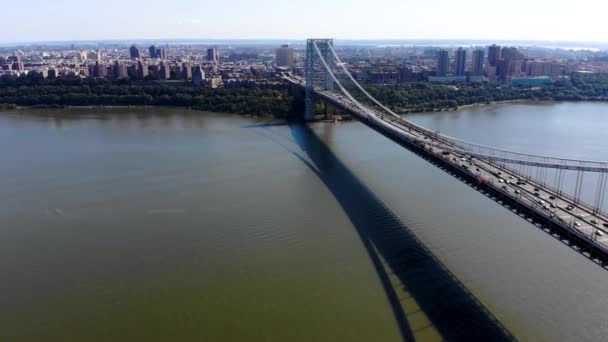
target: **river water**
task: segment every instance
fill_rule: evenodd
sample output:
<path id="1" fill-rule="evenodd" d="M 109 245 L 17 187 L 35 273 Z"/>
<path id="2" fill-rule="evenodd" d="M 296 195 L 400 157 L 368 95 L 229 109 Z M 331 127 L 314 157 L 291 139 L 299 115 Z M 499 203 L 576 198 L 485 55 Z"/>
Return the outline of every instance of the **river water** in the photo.
<path id="1" fill-rule="evenodd" d="M 335 341 L 465 340 L 512 335 L 522 340 L 604 340 L 608 335 L 607 272 L 535 227 L 429 163 L 359 123 L 295 125 L 263 122 L 248 118 L 175 109 L 114 109 L 22 110 L 0 112 L 0 339 L 14 341 L 195 341 Z M 410 116 L 412 120 L 453 136 L 556 155 L 608 159 L 606 104 L 563 103 L 546 105 L 510 104 Z M 530 133 L 542 138 L 530 144 Z M 566 147 L 554 148 L 566 140 Z"/>

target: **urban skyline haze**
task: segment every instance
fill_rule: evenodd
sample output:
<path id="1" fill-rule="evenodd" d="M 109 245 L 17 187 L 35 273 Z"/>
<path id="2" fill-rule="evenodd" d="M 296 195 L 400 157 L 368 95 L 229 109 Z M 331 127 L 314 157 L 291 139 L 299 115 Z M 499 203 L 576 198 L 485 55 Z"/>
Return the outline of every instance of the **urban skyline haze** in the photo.
<path id="1" fill-rule="evenodd" d="M 204 0 L 175 0 L 168 8 L 165 2 L 158 0 L 124 2 L 116 0 L 106 0 L 102 8 L 109 16 L 91 16 L 91 11 L 82 11 L 82 3 L 71 0 L 58 0 L 49 3 L 45 0 L 34 0 L 29 2 L 16 2 L 11 4 L 12 15 L 4 14 L 3 19 L 4 27 L 8 28 L 0 38 L 0 43 L 69 40 L 213 38 L 222 39 L 302 39 L 312 37 L 331 37 L 345 39 L 487 39 L 585 41 L 603 42 L 607 40 L 602 16 L 608 8 L 608 4 L 598 0 L 581 0 L 567 6 L 556 6 L 555 2 L 548 0 L 531 1 L 513 0 L 498 9 L 489 5 L 487 0 L 466 0 L 461 1 L 437 0 L 432 2 L 403 0 L 378 0 L 373 2 L 357 0 L 336 0 L 328 2 L 322 0 L 294 1 L 262 0 L 258 1 L 234 0 L 229 3 Z"/>

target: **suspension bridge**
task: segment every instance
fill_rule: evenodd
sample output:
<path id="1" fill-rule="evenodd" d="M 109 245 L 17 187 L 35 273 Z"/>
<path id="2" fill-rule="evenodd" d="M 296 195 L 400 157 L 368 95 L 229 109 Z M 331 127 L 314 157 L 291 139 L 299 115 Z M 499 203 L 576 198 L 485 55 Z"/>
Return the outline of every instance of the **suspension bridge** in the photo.
<path id="1" fill-rule="evenodd" d="M 284 72 L 283 78 L 294 86 L 304 88 L 306 96 L 305 119 L 312 119 L 315 112 L 315 101 L 323 101 L 350 114 L 366 125 L 398 143 L 406 147 L 480 191 L 578 251 L 603 267 L 608 267 L 608 215 L 605 202 L 606 186 L 608 179 L 608 162 L 582 160 L 551 157 L 505 150 L 482 145 L 447 136 L 430 130 L 405 119 L 373 97 L 353 76 L 336 52 L 332 39 L 308 39 L 306 54 L 306 73 L 304 79 Z"/>

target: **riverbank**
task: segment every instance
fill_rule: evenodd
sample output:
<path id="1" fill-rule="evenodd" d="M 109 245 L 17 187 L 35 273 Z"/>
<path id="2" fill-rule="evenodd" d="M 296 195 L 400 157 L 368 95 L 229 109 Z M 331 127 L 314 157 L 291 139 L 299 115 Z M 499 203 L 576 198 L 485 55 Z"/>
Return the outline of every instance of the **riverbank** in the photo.
<path id="1" fill-rule="evenodd" d="M 199 113 L 203 115 L 213 114 L 218 115 L 229 115 L 252 119 L 262 123 L 269 123 L 284 122 L 291 118 L 288 116 L 278 118 L 274 116 L 244 113 L 217 112 L 191 108 L 170 106 L 93 106 L 89 105 L 77 106 L 35 105 L 37 106 L 21 106 L 0 104 L 0 111 L 8 111 L 15 112 L 19 115 L 27 115 L 32 113 L 32 111 L 43 111 L 48 110 L 52 111 L 59 110 L 63 110 L 61 114 L 68 116 L 75 116 L 83 111 L 99 110 L 108 115 L 115 115 L 124 111 L 130 110 L 135 111 L 145 110 L 154 113 L 162 111 L 180 110 L 193 113 Z M 57 115 L 54 111 L 52 115 Z M 316 121 L 324 121 L 320 119 Z M 338 120 L 341 121 L 348 121 L 346 120 Z"/>
<path id="2" fill-rule="evenodd" d="M 494 82 L 461 83 L 447 84 L 434 84 L 426 82 L 407 83 L 394 86 L 366 86 L 369 93 L 385 105 L 393 109 L 396 113 L 403 114 L 452 110 L 469 106 L 477 106 L 508 101 L 564 101 L 579 102 L 583 101 L 598 102 L 608 102 L 608 75 L 574 75 L 555 80 L 551 85 L 540 88 L 535 88 L 507 85 Z"/>
<path id="3" fill-rule="evenodd" d="M 423 114 L 427 113 L 448 112 L 453 112 L 467 109 L 485 107 L 494 105 L 505 104 L 518 104 L 533 103 L 548 102 L 546 103 L 553 102 L 560 102 L 562 101 L 541 100 L 518 99 L 516 100 L 512 100 L 496 101 L 475 103 L 457 106 L 458 107 L 452 108 L 436 109 L 428 111 L 422 112 L 409 112 L 405 114 Z"/>
<path id="4" fill-rule="evenodd" d="M 448 109 L 452 111 L 467 109 L 471 108 L 484 107 L 493 105 L 504 104 L 516 104 L 521 103 L 544 102 L 553 102 L 549 100 L 538 101 L 536 100 L 522 99 L 518 99 L 516 100 L 512 100 L 494 101 L 481 103 L 477 103 L 458 106 L 457 108 L 453 109 Z"/>
<path id="5" fill-rule="evenodd" d="M 283 118 L 296 110 L 297 101 L 285 90 L 280 90 L 253 88 L 223 88 L 183 87 L 149 84 L 119 84 L 105 80 L 83 79 L 76 78 L 70 79 L 61 79 L 49 80 L 45 79 L 32 81 L 27 79 L 5 80 L 0 80 L 0 103 L 9 108 L 19 107 L 50 108 L 85 107 L 101 108 L 106 107 L 175 107 L 206 111 L 227 113 L 248 114 L 254 113 L 258 116 L 265 116 L 279 118 Z"/>
<path id="6" fill-rule="evenodd" d="M 454 107 L 438 109 L 434 108 L 430 110 L 424 111 L 408 111 L 400 113 L 406 115 L 404 114 L 430 113 L 451 111 L 451 112 L 473 108 L 477 108 L 495 105 L 506 104 L 534 104 L 570 102 L 576 103 L 577 102 L 608 102 L 608 98 L 594 99 L 572 100 L 542 99 L 532 99 L 527 98 L 523 99 L 518 99 L 506 100 L 483 102 L 473 103 L 461 105 Z"/>
<path id="7" fill-rule="evenodd" d="M 601 102 L 608 103 L 608 99 L 587 100 L 573 101 L 569 101 L 549 99 L 519 99 L 515 100 L 494 101 L 487 103 L 481 103 L 469 104 L 460 106 L 456 109 L 449 109 L 450 111 L 454 111 L 467 109 L 474 108 L 490 106 L 495 105 L 518 104 L 556 104 L 566 102 L 578 103 L 587 102 Z"/>

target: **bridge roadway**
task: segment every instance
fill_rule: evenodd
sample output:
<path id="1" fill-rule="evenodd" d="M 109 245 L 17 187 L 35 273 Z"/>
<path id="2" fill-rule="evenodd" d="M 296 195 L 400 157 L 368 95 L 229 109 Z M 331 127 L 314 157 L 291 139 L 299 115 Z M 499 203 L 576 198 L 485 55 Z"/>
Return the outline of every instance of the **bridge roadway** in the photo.
<path id="1" fill-rule="evenodd" d="M 529 178 L 499 164 L 495 161 L 479 158 L 461 150 L 459 146 L 426 129 L 406 120 L 389 115 L 383 115 L 368 106 L 356 105 L 348 98 L 333 92 L 314 89 L 316 96 L 334 105 L 347 111 L 364 123 L 383 134 L 408 145 L 415 147 L 424 155 L 441 160 L 443 164 L 474 181 L 468 183 L 475 187 L 483 186 L 490 189 L 497 195 L 495 199 L 501 202 L 517 213 L 517 206 L 526 210 L 533 216 L 551 224 L 560 230 L 562 238 L 579 242 L 575 248 L 605 265 L 608 260 L 608 216 L 602 213 L 596 213 L 594 209 L 582 203 L 578 203 L 572 198 L 540 184 Z M 289 82 L 302 86 L 302 81 L 286 77 Z M 510 206 L 507 202 L 514 204 Z"/>

